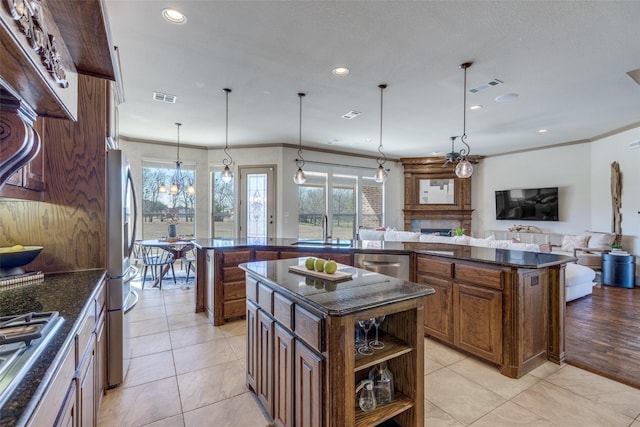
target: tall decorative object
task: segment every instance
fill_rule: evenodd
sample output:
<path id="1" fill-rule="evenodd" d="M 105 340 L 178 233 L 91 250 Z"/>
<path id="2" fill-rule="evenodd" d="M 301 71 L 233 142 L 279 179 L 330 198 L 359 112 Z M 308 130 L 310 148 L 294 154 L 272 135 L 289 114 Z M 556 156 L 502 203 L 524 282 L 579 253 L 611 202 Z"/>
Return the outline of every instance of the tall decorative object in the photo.
<path id="1" fill-rule="evenodd" d="M 622 186 L 620 169 L 617 161 L 611 162 L 611 186 L 612 208 L 612 232 L 620 235 L 622 234 L 621 227 L 621 222 L 622 218 L 620 208 L 621 210 L 621 188 Z"/>

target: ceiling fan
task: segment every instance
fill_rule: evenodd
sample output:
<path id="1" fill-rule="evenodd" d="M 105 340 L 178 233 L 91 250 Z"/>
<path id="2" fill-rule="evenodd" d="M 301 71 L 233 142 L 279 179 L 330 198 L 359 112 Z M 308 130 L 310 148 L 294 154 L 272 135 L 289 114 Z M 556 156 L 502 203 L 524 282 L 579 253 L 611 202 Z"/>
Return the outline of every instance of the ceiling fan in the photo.
<path id="1" fill-rule="evenodd" d="M 452 136 L 450 137 L 451 141 L 451 152 L 445 154 L 444 157 L 446 159 L 445 163 L 442 164 L 442 168 L 446 166 L 450 163 L 454 163 L 458 161 L 462 158 L 460 153 L 455 151 L 454 150 L 454 142 L 457 137 L 458 136 Z"/>

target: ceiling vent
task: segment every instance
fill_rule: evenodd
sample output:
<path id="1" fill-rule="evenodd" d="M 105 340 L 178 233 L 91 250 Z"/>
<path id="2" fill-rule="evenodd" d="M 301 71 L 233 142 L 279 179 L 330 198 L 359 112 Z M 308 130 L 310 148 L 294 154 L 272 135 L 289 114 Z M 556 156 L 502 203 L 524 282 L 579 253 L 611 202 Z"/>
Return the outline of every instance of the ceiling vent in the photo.
<path id="1" fill-rule="evenodd" d="M 153 100 L 163 102 L 172 103 L 176 103 L 176 98 L 178 98 L 174 95 L 164 93 L 160 92 L 153 92 Z"/>
<path id="2" fill-rule="evenodd" d="M 477 93 L 490 88 L 494 86 L 496 86 L 504 82 L 501 82 L 503 81 L 496 79 L 494 79 L 486 83 L 473 88 L 470 88 L 469 91 L 471 93 Z"/>
<path id="3" fill-rule="evenodd" d="M 635 149 L 639 149 L 640 147 L 640 139 L 639 141 L 635 141 L 630 143 L 629 145 L 629 149 L 633 150 Z"/>
<path id="4" fill-rule="evenodd" d="M 343 119 L 347 119 L 349 120 L 354 118 L 360 115 L 361 113 L 357 111 L 353 110 L 350 111 L 341 116 Z"/>

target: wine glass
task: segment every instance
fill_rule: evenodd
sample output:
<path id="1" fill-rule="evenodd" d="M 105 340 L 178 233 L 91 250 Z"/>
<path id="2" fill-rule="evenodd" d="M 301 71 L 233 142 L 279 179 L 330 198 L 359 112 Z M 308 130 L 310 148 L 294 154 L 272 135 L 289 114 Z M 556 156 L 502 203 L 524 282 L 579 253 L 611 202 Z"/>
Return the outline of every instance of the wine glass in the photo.
<path id="1" fill-rule="evenodd" d="M 384 321 L 386 316 L 382 315 L 377 317 L 372 318 L 373 322 L 373 326 L 375 326 L 376 333 L 376 337 L 375 340 L 370 342 L 369 345 L 374 349 L 380 349 L 384 348 L 384 344 L 383 342 L 379 340 L 379 327 L 383 321 Z"/>
<path id="2" fill-rule="evenodd" d="M 374 351 L 372 347 L 368 343 L 368 333 L 373 325 L 373 318 L 369 318 L 364 320 L 359 320 L 358 323 L 365 333 L 365 341 L 364 345 L 358 348 L 358 353 L 365 355 L 371 355 Z"/>
<path id="3" fill-rule="evenodd" d="M 358 355 L 358 349 L 366 344 L 366 340 L 365 340 L 362 328 L 360 327 L 358 323 L 355 324 L 354 333 L 354 354 Z"/>

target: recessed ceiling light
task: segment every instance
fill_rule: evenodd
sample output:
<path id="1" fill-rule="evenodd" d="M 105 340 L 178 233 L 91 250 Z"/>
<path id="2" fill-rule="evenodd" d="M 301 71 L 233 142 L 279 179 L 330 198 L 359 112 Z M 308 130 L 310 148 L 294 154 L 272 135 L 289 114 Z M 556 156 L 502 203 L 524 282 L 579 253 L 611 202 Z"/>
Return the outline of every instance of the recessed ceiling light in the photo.
<path id="1" fill-rule="evenodd" d="M 483 108 L 483 106 L 481 105 L 473 105 L 468 108 L 471 110 L 478 110 Z"/>
<path id="2" fill-rule="evenodd" d="M 517 99 L 518 98 L 518 94 L 514 93 L 506 93 L 508 94 L 501 95 L 495 98 L 495 101 L 501 103 L 513 101 Z"/>
<path id="3" fill-rule="evenodd" d="M 187 19 L 185 15 L 179 11 L 175 9 L 170 8 L 166 8 L 162 10 L 162 14 L 163 18 L 169 22 L 176 24 L 182 24 L 186 23 Z"/>
<path id="4" fill-rule="evenodd" d="M 548 131 L 548 129 L 540 129 L 536 132 L 541 133 L 547 133 Z"/>
<path id="5" fill-rule="evenodd" d="M 332 74 L 333 74 L 336 76 L 344 76 L 348 75 L 350 71 L 349 68 L 345 67 L 337 67 L 332 70 Z"/>

